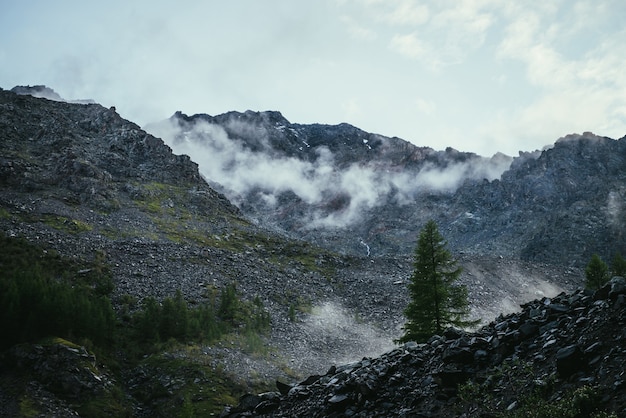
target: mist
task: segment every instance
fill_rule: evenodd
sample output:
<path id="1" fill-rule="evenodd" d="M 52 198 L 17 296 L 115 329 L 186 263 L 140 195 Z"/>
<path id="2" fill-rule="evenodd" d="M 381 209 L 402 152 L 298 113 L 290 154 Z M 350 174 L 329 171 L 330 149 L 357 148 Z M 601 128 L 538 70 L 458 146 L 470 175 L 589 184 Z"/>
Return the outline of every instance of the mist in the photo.
<path id="1" fill-rule="evenodd" d="M 161 138 L 178 154 L 187 154 L 198 164 L 201 174 L 213 185 L 219 185 L 228 198 L 236 205 L 243 203 L 250 193 L 255 193 L 269 207 L 275 205 L 279 194 L 290 192 L 312 209 L 308 211 L 310 219 L 303 219 L 308 228 L 334 228 L 347 226 L 357 220 L 364 211 L 375 208 L 391 199 L 401 205 L 411 204 L 422 193 L 452 193 L 466 180 L 495 180 L 510 167 L 511 158 L 478 158 L 462 162 L 450 163 L 445 167 L 439 167 L 431 163 L 425 164 L 418 172 L 410 171 L 394 172 L 365 164 L 355 163 L 343 169 L 337 168 L 333 154 L 326 146 L 316 147 L 316 158 L 312 161 L 276 154 L 269 144 L 266 130 L 235 120 L 228 121 L 230 130 L 255 139 L 263 151 L 253 151 L 240 140 L 229 136 L 222 126 L 200 121 L 185 129 L 172 119 L 146 127 L 153 134 Z"/>
<path id="2" fill-rule="evenodd" d="M 358 319 L 357 315 L 332 302 L 326 302 L 312 307 L 312 312 L 305 320 L 303 326 L 307 334 L 314 336 L 313 340 L 318 342 L 321 347 L 314 347 L 323 352 L 326 344 L 332 344 L 330 351 L 337 357 L 329 359 L 335 364 L 345 364 L 369 356 L 377 356 L 394 348 L 393 338 L 398 336 L 390 330 L 383 332 L 366 322 Z M 342 341 L 343 350 L 337 350 L 337 341 Z M 354 350 L 355 345 L 359 347 L 358 354 Z"/>

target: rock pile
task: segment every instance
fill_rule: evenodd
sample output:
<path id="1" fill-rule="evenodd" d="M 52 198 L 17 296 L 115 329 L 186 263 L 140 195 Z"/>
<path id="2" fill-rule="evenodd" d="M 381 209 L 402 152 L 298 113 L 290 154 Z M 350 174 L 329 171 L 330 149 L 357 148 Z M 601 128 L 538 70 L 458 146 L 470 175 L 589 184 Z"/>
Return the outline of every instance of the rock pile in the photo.
<path id="1" fill-rule="evenodd" d="M 14 398 L 4 400 L 0 395 L 0 416 L 20 416 L 25 413 L 24 398 L 33 403 L 32 407 L 44 416 L 80 416 L 70 403 L 84 404 L 93 399 L 110 397 L 115 383 L 112 377 L 98 365 L 95 356 L 82 347 L 60 339 L 43 344 L 22 344 L 13 347 L 0 356 L 1 371 L 3 378 L 16 378 L 15 386 L 21 386 L 21 379 L 28 378 L 22 400 Z"/>
<path id="2" fill-rule="evenodd" d="M 365 358 L 355 363 L 331 367 L 324 376 L 312 376 L 294 385 L 277 382 L 277 392 L 243 396 L 238 406 L 225 410 L 222 417 L 272 416 L 345 417 L 398 416 L 424 417 L 489 416 L 484 414 L 519 408 L 538 392 L 546 402 L 557 402 L 574 389 L 585 386 L 593 387 L 600 394 L 602 407 L 623 417 L 626 412 L 624 371 L 626 332 L 626 280 L 616 276 L 603 288 L 595 292 L 579 290 L 571 294 L 563 293 L 553 298 L 543 298 L 523 305 L 520 312 L 503 316 L 473 334 L 451 328 L 433 337 L 425 344 L 408 343 L 377 358 Z"/>

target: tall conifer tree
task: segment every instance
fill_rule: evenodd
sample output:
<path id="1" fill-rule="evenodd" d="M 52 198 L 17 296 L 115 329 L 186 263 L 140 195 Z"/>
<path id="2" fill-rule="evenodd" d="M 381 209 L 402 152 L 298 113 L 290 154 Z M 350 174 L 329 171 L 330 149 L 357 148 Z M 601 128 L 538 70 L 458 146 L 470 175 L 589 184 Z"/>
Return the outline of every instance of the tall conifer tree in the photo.
<path id="1" fill-rule="evenodd" d="M 414 271 L 408 286 L 411 300 L 404 312 L 407 320 L 404 326 L 405 333 L 397 342 L 401 343 L 410 341 L 425 342 L 433 335 L 440 333 L 447 327 L 452 326 L 462 327 L 474 325 L 478 322 L 465 320 L 469 313 L 468 293 L 466 287 L 456 284 L 462 270 L 446 248 L 447 243 L 440 234 L 436 222 L 430 220 L 424 227 L 420 233 L 418 242 L 415 252 Z"/>

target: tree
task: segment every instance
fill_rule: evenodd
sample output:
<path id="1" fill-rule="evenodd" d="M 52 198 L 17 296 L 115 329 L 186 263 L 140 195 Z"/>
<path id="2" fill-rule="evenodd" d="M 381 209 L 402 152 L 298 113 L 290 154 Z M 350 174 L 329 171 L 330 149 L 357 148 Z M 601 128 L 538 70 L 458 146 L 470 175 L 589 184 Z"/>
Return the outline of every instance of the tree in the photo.
<path id="1" fill-rule="evenodd" d="M 411 300 L 404 312 L 408 322 L 404 325 L 405 334 L 397 342 L 401 343 L 411 341 L 424 342 L 433 335 L 439 333 L 449 326 L 465 327 L 475 325 L 479 321 L 469 321 L 465 319 L 469 313 L 468 292 L 465 286 L 455 284 L 462 271 L 446 248 L 447 244 L 439 232 L 436 222 L 430 220 L 424 227 L 420 233 L 418 242 L 415 252 L 414 271 L 408 286 Z"/>
<path id="2" fill-rule="evenodd" d="M 585 269 L 585 273 L 586 279 L 585 284 L 586 288 L 594 290 L 600 289 L 604 284 L 608 282 L 609 278 L 609 270 L 607 265 L 597 254 L 593 254 L 591 260 L 587 265 Z"/>
<path id="3" fill-rule="evenodd" d="M 231 323 L 233 326 L 237 321 L 237 315 L 239 308 L 239 300 L 237 296 L 236 285 L 234 281 L 224 287 L 221 292 L 221 296 L 220 305 L 218 309 L 218 314 L 221 320 Z"/>
<path id="4" fill-rule="evenodd" d="M 623 258 L 620 253 L 615 253 L 615 254 L 612 260 L 611 267 L 613 276 L 615 276 L 626 277 L 626 259 Z"/>

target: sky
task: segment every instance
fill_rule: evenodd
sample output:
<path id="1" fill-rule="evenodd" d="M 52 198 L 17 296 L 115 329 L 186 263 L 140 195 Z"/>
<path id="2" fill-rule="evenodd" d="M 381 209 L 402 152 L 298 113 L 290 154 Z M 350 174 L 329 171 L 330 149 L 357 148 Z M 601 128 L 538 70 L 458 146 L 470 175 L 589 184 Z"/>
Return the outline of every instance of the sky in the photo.
<path id="1" fill-rule="evenodd" d="M 450 147 L 489 156 L 499 151 L 512 156 L 546 147 L 567 134 L 589 132 L 618 139 L 626 135 L 626 4 L 623 0 L 423 0 L 209 0 L 203 1 L 115 0 L 96 2 L 77 0 L 0 0 L 0 87 L 45 84 L 67 99 L 92 99 L 106 106 L 115 106 L 119 114 L 141 126 L 170 117 L 176 111 L 216 115 L 234 110 L 279 110 L 290 122 L 334 124 L 345 122 L 369 132 L 399 137 L 418 145 L 441 150 Z"/>

